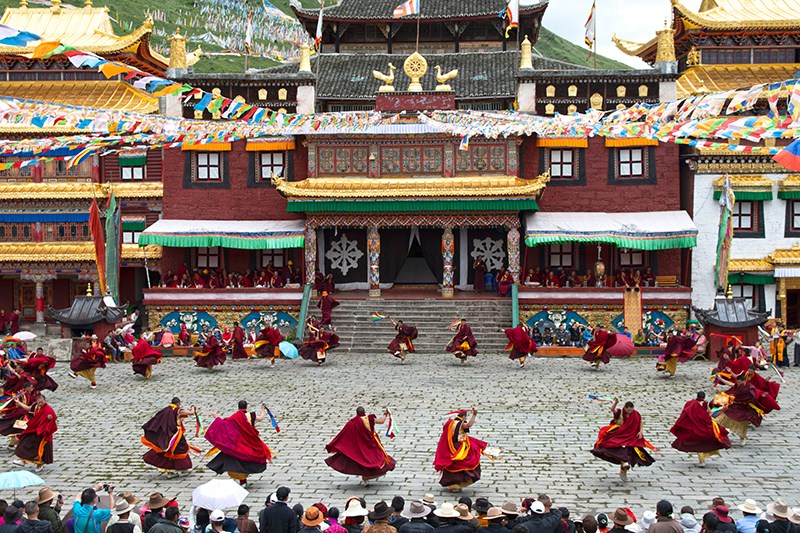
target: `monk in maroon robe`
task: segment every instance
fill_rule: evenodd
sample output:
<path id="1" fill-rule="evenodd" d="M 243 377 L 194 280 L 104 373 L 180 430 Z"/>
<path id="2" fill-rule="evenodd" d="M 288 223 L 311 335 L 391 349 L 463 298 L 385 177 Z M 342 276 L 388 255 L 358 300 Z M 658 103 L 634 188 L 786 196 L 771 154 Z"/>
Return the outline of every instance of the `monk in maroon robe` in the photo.
<path id="1" fill-rule="evenodd" d="M 93 336 L 90 342 L 70 364 L 70 377 L 75 378 L 79 375 L 84 378 L 90 381 L 90 388 L 96 388 L 96 368 L 105 368 L 107 356 L 95 335 Z"/>
<path id="2" fill-rule="evenodd" d="M 321 272 L 317 271 L 314 278 L 314 289 L 318 297 L 320 297 L 322 292 L 324 289 L 325 278 Z"/>
<path id="3" fill-rule="evenodd" d="M 471 329 L 464 318 L 453 323 L 450 327 L 451 330 L 455 328 L 456 334 L 445 349 L 459 359 L 463 364 L 468 357 L 473 357 L 478 354 L 477 343 Z"/>
<path id="4" fill-rule="evenodd" d="M 6 314 L 4 309 L 0 309 L 0 335 L 5 335 L 6 331 L 6 325 L 8 321 L 8 318 Z"/>
<path id="5" fill-rule="evenodd" d="M 473 287 L 475 292 L 485 292 L 485 276 L 487 272 L 487 267 L 482 257 L 478 256 L 475 260 L 473 266 L 474 272 L 474 276 Z"/>
<path id="6" fill-rule="evenodd" d="M 503 267 L 497 275 L 497 292 L 499 296 L 508 296 L 510 291 L 513 284 L 513 276 Z"/>
<path id="7" fill-rule="evenodd" d="M 146 339 L 142 336 L 132 350 L 132 368 L 134 373 L 142 375 L 144 378 L 149 380 L 152 374 L 152 366 L 161 363 L 162 353 L 150 345 Z"/>
<path id="8" fill-rule="evenodd" d="M 216 335 L 210 334 L 204 347 L 205 351 L 203 352 L 196 352 L 195 356 L 194 356 L 197 366 L 212 369 L 214 366 L 223 364 L 226 360 L 226 353 L 222 346 L 217 339 Z"/>
<path id="9" fill-rule="evenodd" d="M 39 395 L 34 404 L 30 405 L 17 402 L 20 408 L 33 413 L 31 418 L 27 422 L 27 426 L 18 436 L 19 441 L 15 449 L 15 454 L 18 459 L 13 463 L 20 464 L 28 463 L 34 465 L 36 472 L 40 472 L 46 464 L 53 464 L 53 437 L 57 429 L 57 416 L 53 409 L 47 404 L 43 395 Z"/>
<path id="10" fill-rule="evenodd" d="M 600 362 L 607 364 L 611 361 L 607 350 L 616 343 L 616 334 L 608 332 L 602 327 L 598 325 L 593 331 L 593 335 L 592 339 L 588 341 L 583 359 L 591 363 L 594 368 L 599 368 Z"/>
<path id="11" fill-rule="evenodd" d="M 732 401 L 715 419 L 719 424 L 739 436 L 742 446 L 746 441 L 748 429 L 750 424 L 756 427 L 760 427 L 764 412 L 758 405 L 759 392 L 752 384 L 747 382 L 746 374 L 740 374 L 736 379 L 736 384 L 725 393 L 732 398 Z"/>
<path id="12" fill-rule="evenodd" d="M 239 401 L 238 410 L 228 418 L 221 418 L 215 413 L 211 414 L 215 418 L 205 433 L 205 438 L 219 451 L 206 466 L 218 474 L 225 472 L 245 487 L 248 475 L 265 471 L 267 462 L 271 462 L 272 453 L 269 447 L 261 440 L 260 435 L 255 423 L 264 419 L 266 412 L 266 407 L 262 404 L 261 414 L 257 415 L 253 412 L 247 413 L 247 401 Z"/>
<path id="13" fill-rule="evenodd" d="M 415 326 L 407 325 L 400 320 L 396 322 L 392 320 L 395 326 L 396 334 L 395 338 L 391 341 L 387 348 L 390 353 L 404 362 L 407 354 L 416 352 L 413 342 L 418 336 L 418 331 Z"/>
<path id="14" fill-rule="evenodd" d="M 481 476 L 481 469 L 480 462 L 483 451 L 487 446 L 487 442 L 469 436 L 469 429 L 473 426 L 476 419 L 477 410 L 472 408 L 470 421 L 466 420 L 467 411 L 460 411 L 456 416 L 445 423 L 437 445 L 434 461 L 434 469 L 440 473 L 440 484 L 451 492 L 457 492 L 479 480 Z"/>
<path id="15" fill-rule="evenodd" d="M 258 356 L 271 359 L 271 364 L 274 364 L 276 359 L 281 356 L 279 345 L 283 340 L 283 336 L 278 328 L 274 328 L 267 324 L 260 332 L 254 344 L 255 351 Z"/>
<path id="16" fill-rule="evenodd" d="M 34 389 L 35 382 L 27 374 L 23 376 L 24 384 L 22 388 L 13 396 L 13 400 L 7 403 L 0 411 L 0 435 L 9 436 L 18 435 L 23 429 L 22 424 L 28 417 L 28 410 L 19 405 L 33 405 L 40 393 Z"/>
<path id="17" fill-rule="evenodd" d="M 653 447 L 643 436 L 641 415 L 636 411 L 632 402 L 626 402 L 623 409 L 617 409 L 618 399 L 615 400 L 611 408 L 613 418 L 609 425 L 601 428 L 595 445 L 591 452 L 595 456 L 610 463 L 620 465 L 620 477 L 623 481 L 627 481 L 627 471 L 634 466 L 649 466 L 654 463 L 653 457 L 647 452 L 647 448 L 653 449 Z"/>
<path id="18" fill-rule="evenodd" d="M 234 329 L 232 333 L 232 346 L 231 355 L 232 359 L 246 359 L 249 357 L 244 347 L 246 335 L 243 328 L 239 324 L 238 322 L 234 322 Z"/>
<path id="19" fill-rule="evenodd" d="M 10 326 L 9 325 L 9 329 L 11 336 L 12 336 L 19 332 L 20 325 L 21 313 L 19 310 L 15 310 L 11 315 L 8 321 Z"/>
<path id="20" fill-rule="evenodd" d="M 34 379 L 36 380 L 35 389 L 39 391 L 46 390 L 57 391 L 58 385 L 52 377 L 48 375 L 48 370 L 53 369 L 57 361 L 53 357 L 45 355 L 40 349 L 25 362 L 22 365 L 23 369 Z"/>
<path id="21" fill-rule="evenodd" d="M 178 346 L 189 346 L 191 343 L 191 334 L 187 328 L 186 324 L 182 323 L 178 337 Z"/>
<path id="22" fill-rule="evenodd" d="M 327 350 L 337 347 L 339 344 L 339 338 L 335 331 L 328 331 L 321 327 L 317 320 L 313 316 L 308 319 L 307 324 L 309 332 L 309 338 L 299 347 L 298 352 L 301 358 L 314 362 L 319 365 L 323 364 L 327 358 Z"/>
<path id="23" fill-rule="evenodd" d="M 361 476 L 364 486 L 370 480 L 378 478 L 395 468 L 395 460 L 387 454 L 375 429 L 375 425 L 383 424 L 387 419 L 388 411 L 384 411 L 383 415 L 378 418 L 374 414 L 366 415 L 364 407 L 357 407 L 356 416 L 347 422 L 340 432 L 326 446 L 326 451 L 332 455 L 325 459 L 326 464 L 337 471 L 347 475 Z"/>
<path id="24" fill-rule="evenodd" d="M 509 344 L 504 348 L 511 351 L 509 358 L 512 360 L 518 360 L 521 368 L 523 367 L 527 357 L 538 351 L 537 345 L 531 337 L 531 328 L 526 324 L 521 322 L 517 327 L 503 330 L 509 340 Z"/>
<path id="25" fill-rule="evenodd" d="M 143 425 L 144 435 L 141 439 L 142 444 L 150 448 L 143 456 L 144 462 L 160 470 L 168 472 L 170 477 L 192 469 L 192 462 L 189 454 L 189 450 L 200 451 L 199 449 L 189 445 L 185 436 L 186 430 L 182 419 L 196 414 L 196 408 L 182 409 L 180 399 L 176 397 L 172 399 L 170 405 L 162 409 Z"/>
<path id="26" fill-rule="evenodd" d="M 322 296 L 316 305 L 321 311 L 321 325 L 327 325 L 331 324 L 332 316 L 332 310 L 340 303 L 334 299 L 328 291 L 323 291 Z"/>
<path id="27" fill-rule="evenodd" d="M 705 392 L 699 391 L 696 399 L 686 402 L 680 415 L 669 431 L 676 437 L 671 446 L 679 451 L 698 453 L 698 466 L 704 466 L 704 462 L 708 457 L 719 454 L 719 450 L 728 449 L 732 446 L 728 437 L 728 430 L 721 426 L 711 418 L 709 404 L 705 400 Z"/>

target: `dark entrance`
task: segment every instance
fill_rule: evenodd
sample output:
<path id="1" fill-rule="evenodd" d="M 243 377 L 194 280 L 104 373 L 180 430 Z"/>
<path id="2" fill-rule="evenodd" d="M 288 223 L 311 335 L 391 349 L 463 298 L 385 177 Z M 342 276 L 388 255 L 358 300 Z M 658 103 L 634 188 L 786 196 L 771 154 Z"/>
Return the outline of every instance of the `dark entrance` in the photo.
<path id="1" fill-rule="evenodd" d="M 784 319 L 787 328 L 792 329 L 797 328 L 800 324 L 800 290 L 787 290 L 786 297 L 786 303 L 787 315 Z"/>
<path id="2" fill-rule="evenodd" d="M 422 246 L 418 240 L 414 239 L 409 249 L 404 263 L 395 280 L 395 286 L 410 285 L 436 285 L 438 281 L 426 260 Z"/>

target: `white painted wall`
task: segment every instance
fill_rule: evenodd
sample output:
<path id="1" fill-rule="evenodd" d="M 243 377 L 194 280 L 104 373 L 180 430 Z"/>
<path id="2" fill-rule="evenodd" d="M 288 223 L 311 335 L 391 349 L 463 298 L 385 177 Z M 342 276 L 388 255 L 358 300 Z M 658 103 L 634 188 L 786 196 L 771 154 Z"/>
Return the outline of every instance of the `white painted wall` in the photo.
<path id="1" fill-rule="evenodd" d="M 713 183 L 722 176 L 718 174 L 697 174 L 695 178 L 693 219 L 699 231 L 697 245 L 692 252 L 692 297 L 693 305 L 707 309 L 712 307 L 715 294 L 714 275 L 719 219 L 719 203 L 714 198 L 714 190 Z M 786 201 L 776 197 L 778 181 L 785 179 L 786 174 L 764 174 L 763 176 L 773 181 L 773 199 L 762 202 L 763 208 L 765 236 L 761 238 L 738 238 L 734 235 L 731 257 L 735 259 L 761 259 L 780 248 L 789 248 L 800 241 L 798 238 L 785 238 Z M 775 285 L 765 285 L 765 299 L 766 309 L 775 312 Z"/>

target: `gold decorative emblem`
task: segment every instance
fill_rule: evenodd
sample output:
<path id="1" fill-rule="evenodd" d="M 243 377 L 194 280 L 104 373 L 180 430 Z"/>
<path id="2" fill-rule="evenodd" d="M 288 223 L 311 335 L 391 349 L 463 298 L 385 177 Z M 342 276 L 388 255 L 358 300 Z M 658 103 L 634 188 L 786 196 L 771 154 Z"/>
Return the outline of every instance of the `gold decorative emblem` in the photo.
<path id="1" fill-rule="evenodd" d="M 408 87 L 408 92 L 422 92 L 423 88 L 419 80 L 424 76 L 428 69 L 428 64 L 425 58 L 417 52 L 413 52 L 404 62 L 404 71 L 411 80 L 411 82 Z"/>
<path id="2" fill-rule="evenodd" d="M 590 98 L 590 103 L 592 108 L 598 110 L 602 110 L 603 104 L 603 96 L 598 93 L 594 93 Z"/>
<path id="3" fill-rule="evenodd" d="M 395 91 L 394 83 L 395 79 L 395 73 L 396 67 L 391 63 L 388 64 L 389 69 L 389 73 L 385 74 L 376 70 L 372 70 L 373 77 L 383 82 L 383 85 L 379 86 L 378 93 L 393 92 Z"/>
<path id="4" fill-rule="evenodd" d="M 457 77 L 459 70 L 455 69 L 443 74 L 440 66 L 436 64 L 435 69 L 437 73 L 436 77 L 438 84 L 436 87 L 436 91 L 443 92 L 448 92 L 452 91 L 452 87 L 447 82 Z"/>

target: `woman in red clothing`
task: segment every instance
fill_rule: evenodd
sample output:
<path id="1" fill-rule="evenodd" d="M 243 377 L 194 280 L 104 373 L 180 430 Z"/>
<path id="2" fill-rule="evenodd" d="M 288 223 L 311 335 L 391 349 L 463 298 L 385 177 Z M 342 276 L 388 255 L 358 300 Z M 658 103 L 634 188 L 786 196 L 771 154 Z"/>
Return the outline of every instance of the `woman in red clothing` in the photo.
<path id="1" fill-rule="evenodd" d="M 698 465 L 702 467 L 706 458 L 719 454 L 719 450 L 728 449 L 732 446 L 728 437 L 728 431 L 711 418 L 709 403 L 705 401 L 705 392 L 699 391 L 696 399 L 686 402 L 680 415 L 670 430 L 676 438 L 671 447 L 684 452 L 696 452 L 698 456 Z"/>
<path id="2" fill-rule="evenodd" d="M 618 401 L 616 397 L 611 407 L 613 418 L 610 424 L 601 428 L 595 446 L 591 451 L 594 456 L 611 463 L 620 465 L 620 477 L 623 481 L 627 481 L 627 471 L 634 466 L 649 466 L 654 463 L 653 457 L 647 452 L 647 448 L 653 449 L 652 445 L 643 437 L 643 432 L 641 415 L 636 411 L 632 402 L 625 402 L 623 409 L 617 409 Z"/>
<path id="3" fill-rule="evenodd" d="M 481 476 L 480 458 L 488 443 L 469 436 L 469 429 L 473 426 L 478 411 L 472 408 L 470 421 L 466 420 L 467 411 L 460 411 L 456 416 L 445 423 L 436 450 L 434 465 L 435 470 L 440 473 L 440 484 L 451 492 L 457 492 L 479 480 Z"/>
<path id="4" fill-rule="evenodd" d="M 379 478 L 395 468 L 395 460 L 387 454 L 375 430 L 375 425 L 382 424 L 386 421 L 388 414 L 386 409 L 381 417 L 377 417 L 373 414 L 366 415 L 364 407 L 357 407 L 356 416 L 347 422 L 340 432 L 326 446 L 326 451 L 332 455 L 325 459 L 326 464 L 335 470 L 344 474 L 361 476 L 363 486 L 370 480 Z"/>

